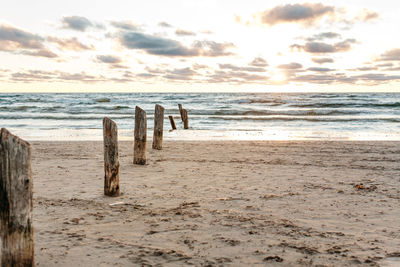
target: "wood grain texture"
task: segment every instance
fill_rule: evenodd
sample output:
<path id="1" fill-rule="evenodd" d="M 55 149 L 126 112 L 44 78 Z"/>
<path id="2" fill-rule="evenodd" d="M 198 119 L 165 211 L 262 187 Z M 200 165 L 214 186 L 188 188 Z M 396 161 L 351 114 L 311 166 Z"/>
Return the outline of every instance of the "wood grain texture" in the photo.
<path id="1" fill-rule="evenodd" d="M 103 120 L 103 135 L 104 157 L 104 194 L 108 196 L 120 196 L 120 191 L 119 178 L 120 166 L 118 152 L 118 131 L 116 123 L 109 118 L 105 117 Z"/>
<path id="2" fill-rule="evenodd" d="M 2 128 L 0 134 L 0 236 L 0 246 L 1 266 L 35 266 L 34 255 L 34 245 L 32 221 L 32 208 L 33 210 L 32 194 L 31 147 L 29 143 L 12 134 L 7 130 Z"/>
<path id="3" fill-rule="evenodd" d="M 178 104 L 178 106 L 181 118 L 182 122 L 184 122 L 183 111 L 182 113 L 183 109 L 182 104 Z"/>
<path id="4" fill-rule="evenodd" d="M 188 113 L 186 109 L 183 109 L 182 112 L 184 127 L 184 129 L 189 129 Z"/>
<path id="5" fill-rule="evenodd" d="M 147 125 L 146 112 L 142 109 L 140 107 L 136 106 L 135 113 L 135 118 L 134 141 L 134 158 L 133 163 L 136 164 L 142 165 L 146 164 L 146 156 L 147 134 Z"/>
<path id="6" fill-rule="evenodd" d="M 173 116 L 168 116 L 169 118 L 172 130 L 176 130 L 177 129 Z"/>
<path id="7" fill-rule="evenodd" d="M 164 115 L 164 108 L 160 105 L 156 104 L 158 105 L 155 105 L 154 122 L 154 126 L 153 139 L 152 148 L 155 149 L 160 150 L 162 149 L 163 135 Z"/>

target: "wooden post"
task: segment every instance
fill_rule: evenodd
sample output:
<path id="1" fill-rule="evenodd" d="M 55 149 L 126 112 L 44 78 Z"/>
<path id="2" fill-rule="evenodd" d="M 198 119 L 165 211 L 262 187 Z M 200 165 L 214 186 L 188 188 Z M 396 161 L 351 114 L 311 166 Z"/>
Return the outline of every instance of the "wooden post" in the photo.
<path id="1" fill-rule="evenodd" d="M 177 128 L 176 129 L 176 124 L 175 124 L 173 116 L 169 116 L 170 123 L 172 128 L 172 130 L 176 130 Z"/>
<path id="2" fill-rule="evenodd" d="M 154 122 L 154 126 L 153 139 L 152 148 L 155 149 L 161 150 L 162 148 L 163 134 L 164 114 L 164 108 L 160 105 L 156 104 L 158 105 L 155 105 Z"/>
<path id="3" fill-rule="evenodd" d="M 184 125 L 184 129 L 189 129 L 188 114 L 187 110 L 185 109 L 183 109 L 182 112 Z"/>
<path id="4" fill-rule="evenodd" d="M 1 266 L 35 266 L 34 255 L 34 243 L 32 221 L 32 211 L 33 207 L 32 194 L 31 147 L 29 143 L 12 134 L 3 127 L 0 132 L 0 248 Z"/>
<path id="5" fill-rule="evenodd" d="M 142 109 L 140 107 L 136 106 L 135 113 L 135 118 L 134 141 L 134 158 L 133 162 L 134 164 L 145 165 L 146 163 L 146 153 L 147 131 L 147 127 L 146 112 Z"/>
<path id="6" fill-rule="evenodd" d="M 116 123 L 110 119 L 104 116 L 103 121 L 103 134 L 104 156 L 104 194 L 108 196 L 119 196 L 120 194 L 119 175 L 120 167 L 118 155 L 118 131 Z"/>
<path id="7" fill-rule="evenodd" d="M 184 120 L 183 109 L 181 104 L 178 104 L 178 106 L 181 118 L 182 122 L 184 122 Z"/>

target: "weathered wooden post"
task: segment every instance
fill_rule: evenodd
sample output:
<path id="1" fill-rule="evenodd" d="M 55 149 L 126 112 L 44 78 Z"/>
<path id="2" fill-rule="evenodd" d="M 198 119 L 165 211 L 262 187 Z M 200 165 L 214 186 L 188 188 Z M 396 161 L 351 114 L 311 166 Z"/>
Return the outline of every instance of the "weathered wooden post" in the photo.
<path id="1" fill-rule="evenodd" d="M 175 123 L 174 120 L 173 116 L 169 116 L 170 123 L 172 128 L 172 130 L 176 130 L 177 128 Z"/>
<path id="2" fill-rule="evenodd" d="M 118 131 L 116 123 L 110 119 L 104 116 L 103 121 L 103 134 L 104 156 L 104 194 L 108 196 L 119 196 L 120 194 L 119 175 L 120 167 L 118 155 Z"/>
<path id="3" fill-rule="evenodd" d="M 32 211 L 33 207 L 32 198 L 32 181 L 31 158 L 31 147 L 29 143 L 12 134 L 3 127 L 0 132 L 0 248 L 1 266 L 35 266 L 34 255 L 34 245 L 32 221 Z"/>
<path id="4" fill-rule="evenodd" d="M 154 122 L 154 126 L 153 139 L 152 148 L 155 149 L 161 150 L 162 148 L 163 134 L 164 114 L 164 108 L 160 105 L 156 104 L 158 105 L 155 105 Z"/>
<path id="5" fill-rule="evenodd" d="M 188 114 L 187 110 L 185 109 L 182 110 L 183 119 L 182 117 L 184 125 L 184 129 L 189 129 Z"/>
<path id="6" fill-rule="evenodd" d="M 134 158 L 133 162 L 134 164 L 145 165 L 146 163 L 146 154 L 147 132 L 147 127 L 146 112 L 142 109 L 140 107 L 136 106 L 135 113 L 135 118 L 134 141 Z"/>
<path id="7" fill-rule="evenodd" d="M 178 104 L 178 106 L 181 118 L 182 122 L 184 122 L 184 120 L 183 109 L 181 104 Z"/>

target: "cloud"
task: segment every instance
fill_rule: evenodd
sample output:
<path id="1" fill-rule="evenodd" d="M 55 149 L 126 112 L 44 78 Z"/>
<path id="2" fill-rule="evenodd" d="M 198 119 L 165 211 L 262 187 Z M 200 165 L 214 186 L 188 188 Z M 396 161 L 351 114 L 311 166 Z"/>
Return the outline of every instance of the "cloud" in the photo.
<path id="1" fill-rule="evenodd" d="M 177 69 L 175 69 L 171 71 L 167 71 L 167 74 L 163 76 L 165 78 L 169 80 L 191 80 L 193 75 L 194 75 L 197 73 L 188 67 L 185 68 Z"/>
<path id="2" fill-rule="evenodd" d="M 250 74 L 246 72 L 236 71 L 223 71 L 219 70 L 221 71 L 215 71 L 213 74 L 207 75 L 207 82 L 214 83 L 233 83 L 237 84 L 250 83 L 264 83 L 269 80 L 269 77 L 266 75 Z"/>
<path id="3" fill-rule="evenodd" d="M 99 28 L 101 29 L 105 27 L 103 25 L 94 23 L 87 19 L 87 18 L 79 16 L 68 16 L 63 18 L 62 20 L 63 28 L 65 28 L 83 32 L 87 30 L 85 29 L 92 28 Z"/>
<path id="4" fill-rule="evenodd" d="M 312 61 L 319 64 L 329 63 L 333 63 L 335 61 L 331 58 L 312 58 Z"/>
<path id="5" fill-rule="evenodd" d="M 198 50 L 198 55 L 202 56 L 211 57 L 216 57 L 233 55 L 233 53 L 228 51 L 227 50 L 236 46 L 232 43 L 220 43 L 213 41 L 195 41 L 192 48 Z"/>
<path id="6" fill-rule="evenodd" d="M 149 54 L 157 55 L 170 56 L 195 56 L 199 54 L 196 50 L 185 47 L 177 41 L 170 39 L 150 35 L 136 32 L 130 32 L 128 33 L 124 33 L 120 39 L 121 43 L 126 47 L 130 49 L 141 49 L 145 51 Z"/>
<path id="7" fill-rule="evenodd" d="M 238 71 L 255 72 L 265 72 L 265 69 L 262 67 L 257 67 L 251 66 L 245 67 L 241 67 L 230 64 L 219 64 L 219 68 L 222 69 L 228 69 L 234 71 Z"/>
<path id="8" fill-rule="evenodd" d="M 171 28 L 172 26 L 172 25 L 166 22 L 160 22 L 159 21 L 158 26 L 162 27 Z"/>
<path id="9" fill-rule="evenodd" d="M 304 45 L 300 45 L 296 44 L 290 46 L 290 48 L 295 49 L 302 50 L 309 53 L 314 53 L 318 54 L 325 53 L 331 53 L 344 52 L 348 51 L 352 49 L 352 44 L 356 43 L 356 39 L 346 39 L 346 40 L 332 44 L 330 44 L 322 42 L 308 42 Z"/>
<path id="10" fill-rule="evenodd" d="M 330 39 L 341 38 L 341 35 L 337 33 L 333 32 L 322 32 L 324 33 L 315 34 L 315 35 L 311 37 L 306 39 L 306 40 L 311 42 L 314 41 L 320 41 L 326 39 Z"/>
<path id="11" fill-rule="evenodd" d="M 326 15 L 333 14 L 335 9 L 333 6 L 326 6 L 322 4 L 318 3 L 305 3 L 303 4 L 289 4 L 277 6 L 271 9 L 265 10 L 261 15 L 261 22 L 265 24 L 272 25 L 283 23 L 299 22 L 302 23 L 310 23 L 318 20 Z"/>
<path id="12" fill-rule="evenodd" d="M 110 55 L 100 55 L 96 57 L 98 61 L 102 62 L 103 63 L 113 64 L 120 63 L 122 61 L 119 57 Z"/>
<path id="13" fill-rule="evenodd" d="M 0 25 L 0 51 L 5 51 L 10 52 L 15 54 L 19 54 L 33 56 L 51 58 L 55 58 L 59 56 L 44 46 L 44 38 L 38 35 L 34 34 L 6 25 Z"/>
<path id="14" fill-rule="evenodd" d="M 327 72 L 334 71 L 334 69 L 327 68 L 317 67 L 311 67 L 307 69 L 308 71 L 321 72 Z"/>
<path id="15" fill-rule="evenodd" d="M 195 33 L 194 32 L 181 29 L 177 29 L 175 32 L 176 35 L 181 36 L 194 36 L 197 34 Z"/>
<path id="16" fill-rule="evenodd" d="M 358 15 L 355 20 L 366 22 L 377 20 L 379 18 L 379 14 L 378 13 L 374 11 L 368 10 L 364 8 Z"/>
<path id="17" fill-rule="evenodd" d="M 378 67 L 374 67 L 372 66 L 370 67 L 359 67 L 354 69 L 350 69 L 350 71 L 365 71 L 378 70 Z"/>
<path id="18" fill-rule="evenodd" d="M 294 70 L 301 69 L 303 66 L 301 64 L 294 62 L 287 64 L 282 64 L 277 66 L 277 68 L 281 69 L 290 70 Z"/>
<path id="19" fill-rule="evenodd" d="M 0 25 L 0 50 L 7 51 L 11 51 L 17 49 L 41 49 L 44 47 L 43 44 L 44 39 L 38 35 L 34 34 L 6 25 Z"/>
<path id="20" fill-rule="evenodd" d="M 21 54 L 32 56 L 43 57 L 50 58 L 54 58 L 58 57 L 58 55 L 49 50 L 45 49 L 40 49 L 42 50 L 28 50 L 20 51 Z"/>
<path id="21" fill-rule="evenodd" d="M 382 54 L 379 59 L 379 60 L 384 61 L 396 61 L 400 60 L 400 48 L 397 48 L 386 51 L 384 54 Z"/>
<path id="22" fill-rule="evenodd" d="M 123 33 L 120 39 L 121 44 L 127 48 L 144 50 L 147 54 L 166 56 L 176 56 L 187 57 L 202 56 L 213 57 L 230 55 L 233 53 L 225 51 L 234 45 L 230 43 L 219 43 L 211 41 L 196 41 L 191 47 L 187 47 L 175 40 L 136 32 L 126 32 L 128 33 Z"/>
<path id="23" fill-rule="evenodd" d="M 393 81 L 400 81 L 400 75 L 389 75 L 381 73 L 367 73 L 369 74 L 365 74 L 354 76 L 354 78 L 367 84 L 369 84 L 373 85 L 385 83 Z"/>
<path id="24" fill-rule="evenodd" d="M 110 23 L 113 27 L 124 30 L 136 31 L 140 29 L 140 26 L 131 21 L 111 21 Z"/>
<path id="25" fill-rule="evenodd" d="M 93 45 L 86 45 L 80 42 L 76 37 L 70 38 L 65 38 L 65 39 L 54 37 L 49 37 L 46 39 L 50 42 L 57 44 L 60 49 L 63 50 L 78 51 L 93 50 L 95 49 Z"/>
<path id="26" fill-rule="evenodd" d="M 252 62 L 249 63 L 250 66 L 261 67 L 267 67 L 268 65 L 267 61 L 264 59 L 260 57 L 255 57 L 257 58 L 254 58 Z"/>
<path id="27" fill-rule="evenodd" d="M 16 72 L 11 74 L 11 80 L 21 82 L 49 82 L 72 81 L 76 81 L 88 83 L 96 82 L 101 81 L 106 81 L 105 77 L 100 76 L 89 75 L 84 72 L 78 73 L 70 73 L 58 71 L 52 71 L 54 72 L 49 71 L 33 70 L 29 70 L 24 72 Z"/>

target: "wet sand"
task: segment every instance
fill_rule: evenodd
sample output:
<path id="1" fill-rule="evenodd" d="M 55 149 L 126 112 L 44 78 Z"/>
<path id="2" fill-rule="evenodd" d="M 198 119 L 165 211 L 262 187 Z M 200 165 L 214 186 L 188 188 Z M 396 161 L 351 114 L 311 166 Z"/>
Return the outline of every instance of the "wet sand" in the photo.
<path id="1" fill-rule="evenodd" d="M 253 141 L 189 142 L 170 141 L 165 143 L 163 151 L 154 151 L 148 144 L 148 164 L 144 166 L 132 165 L 132 142 L 120 142 L 120 158 L 121 168 L 120 183 L 122 196 L 114 198 L 103 196 L 103 142 L 33 142 L 35 258 L 38 266 L 236 266 L 395 266 L 400 257 L 400 142 L 307 142 L 287 141 L 257 142 Z"/>

